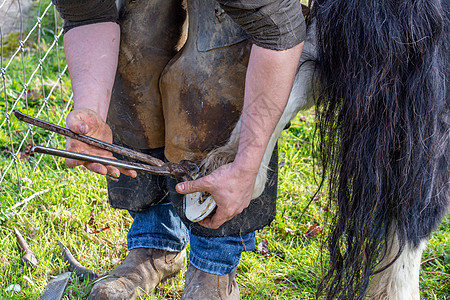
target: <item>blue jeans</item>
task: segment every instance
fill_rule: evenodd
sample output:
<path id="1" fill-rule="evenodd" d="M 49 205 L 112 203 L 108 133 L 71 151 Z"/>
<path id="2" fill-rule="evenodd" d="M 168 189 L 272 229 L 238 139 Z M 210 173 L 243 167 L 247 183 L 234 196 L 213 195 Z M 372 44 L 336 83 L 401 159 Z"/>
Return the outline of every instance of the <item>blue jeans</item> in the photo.
<path id="1" fill-rule="evenodd" d="M 130 213 L 134 221 L 127 235 L 128 245 L 128 249 L 139 248 L 154 248 L 169 251 L 174 251 L 178 252 L 185 248 L 190 240 L 190 251 L 189 260 L 192 265 L 201 270 L 212 274 L 223 275 L 231 273 L 237 266 L 240 260 L 242 252 L 247 251 L 251 251 L 255 249 L 255 236 L 254 232 L 242 236 L 234 237 L 203 237 L 190 234 L 186 227 L 177 215 L 171 203 L 161 203 L 139 213 Z"/>

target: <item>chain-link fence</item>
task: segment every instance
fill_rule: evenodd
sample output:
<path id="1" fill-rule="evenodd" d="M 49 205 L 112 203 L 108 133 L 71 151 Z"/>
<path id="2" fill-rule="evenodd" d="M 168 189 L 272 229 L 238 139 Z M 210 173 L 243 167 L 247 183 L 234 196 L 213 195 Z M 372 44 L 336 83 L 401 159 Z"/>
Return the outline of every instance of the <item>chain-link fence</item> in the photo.
<path id="1" fill-rule="evenodd" d="M 63 51 L 62 40 L 62 22 L 50 0 L 0 0 L 0 40 L 1 44 L 0 77 L 0 108 L 1 112 L 0 125 L 0 197 L 4 199 L 15 194 L 20 197 L 21 183 L 20 178 L 25 177 L 32 178 L 36 169 L 56 163 L 53 159 L 43 160 L 43 156 L 32 158 L 29 151 L 32 146 L 37 144 L 55 147 L 63 147 L 64 140 L 54 134 L 21 122 L 14 117 L 14 111 L 17 110 L 32 116 L 57 124 L 61 124 L 71 104 L 71 91 L 68 73 Z"/>

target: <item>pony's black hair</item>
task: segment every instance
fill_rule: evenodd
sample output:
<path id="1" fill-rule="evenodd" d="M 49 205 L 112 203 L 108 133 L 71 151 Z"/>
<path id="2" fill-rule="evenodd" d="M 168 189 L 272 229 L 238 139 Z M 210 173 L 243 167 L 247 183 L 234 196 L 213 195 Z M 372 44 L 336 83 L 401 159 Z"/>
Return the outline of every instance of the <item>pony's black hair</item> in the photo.
<path id="1" fill-rule="evenodd" d="M 363 299 L 367 292 L 370 278 L 384 254 L 390 236 L 395 232 L 400 246 L 399 255 L 407 243 L 415 247 L 437 227 L 449 207 L 449 122 L 449 104 L 446 94 L 446 85 L 448 81 L 448 14 L 438 0 L 317 0 L 313 6 L 313 16 L 317 22 L 318 54 L 317 62 L 320 81 L 320 95 L 316 107 L 323 165 L 329 176 L 330 198 L 337 202 L 337 217 L 328 240 L 330 255 L 329 269 L 320 286 L 320 293 L 325 293 L 327 299 Z"/>

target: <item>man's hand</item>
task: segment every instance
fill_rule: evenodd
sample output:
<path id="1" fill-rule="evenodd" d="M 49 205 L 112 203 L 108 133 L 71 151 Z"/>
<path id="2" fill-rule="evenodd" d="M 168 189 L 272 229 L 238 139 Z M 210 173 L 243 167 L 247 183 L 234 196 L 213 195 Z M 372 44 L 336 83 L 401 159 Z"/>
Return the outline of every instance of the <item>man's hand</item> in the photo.
<path id="1" fill-rule="evenodd" d="M 89 109 L 76 109 L 69 113 L 66 120 L 66 127 L 76 133 L 93 137 L 100 140 L 110 143 L 112 142 L 112 133 L 110 127 L 93 111 Z M 111 166 L 105 166 L 98 163 L 92 163 L 80 161 L 72 159 L 66 159 L 66 165 L 69 167 L 74 167 L 79 165 L 83 165 L 88 169 L 99 174 L 104 175 L 108 174 L 115 177 L 119 177 L 120 173 L 133 177 L 137 175 L 135 171 L 118 168 Z M 111 152 L 95 147 L 73 139 L 67 138 L 66 150 L 70 151 L 110 158 L 114 158 Z"/>
<path id="2" fill-rule="evenodd" d="M 202 226 L 213 229 L 217 229 L 224 223 L 242 212 L 249 205 L 253 191 L 256 178 L 257 172 L 243 169 L 235 163 L 230 163 L 219 168 L 209 175 L 194 181 L 183 182 L 176 185 L 176 191 L 182 194 L 186 194 L 205 191 L 210 193 L 213 197 L 217 205 L 216 212 L 198 223 Z"/>

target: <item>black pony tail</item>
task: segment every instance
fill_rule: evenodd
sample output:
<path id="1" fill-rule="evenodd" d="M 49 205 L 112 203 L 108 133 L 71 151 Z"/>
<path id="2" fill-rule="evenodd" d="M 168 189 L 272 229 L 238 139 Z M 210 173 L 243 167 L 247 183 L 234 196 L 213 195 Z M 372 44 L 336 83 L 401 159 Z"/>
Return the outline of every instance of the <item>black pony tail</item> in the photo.
<path id="1" fill-rule="evenodd" d="M 327 299 L 363 299 L 368 289 L 370 277 L 376 271 L 376 266 L 383 257 L 390 233 L 395 232 L 398 237 L 401 251 L 407 243 L 415 247 L 435 229 L 449 208 L 449 105 L 446 95 L 446 84 L 448 80 L 448 32 L 444 32 L 449 27 L 447 16 L 439 0 L 316 0 L 313 6 L 313 16 L 317 21 L 318 53 L 318 67 L 321 83 L 321 91 L 317 106 L 320 146 L 324 166 L 329 175 L 330 189 L 330 198 L 338 204 L 338 214 L 328 244 L 331 256 L 328 273 L 321 284 L 320 290 L 327 295 Z"/>

